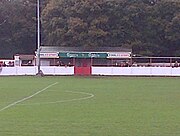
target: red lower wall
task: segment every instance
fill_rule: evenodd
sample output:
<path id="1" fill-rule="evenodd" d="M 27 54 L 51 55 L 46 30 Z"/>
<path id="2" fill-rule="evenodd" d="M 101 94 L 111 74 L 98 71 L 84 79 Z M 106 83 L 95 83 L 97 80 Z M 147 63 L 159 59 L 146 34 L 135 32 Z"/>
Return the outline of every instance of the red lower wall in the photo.
<path id="1" fill-rule="evenodd" d="M 92 71 L 91 67 L 74 67 L 74 74 L 76 75 L 80 75 L 85 76 L 83 75 L 87 76 L 91 75 Z"/>

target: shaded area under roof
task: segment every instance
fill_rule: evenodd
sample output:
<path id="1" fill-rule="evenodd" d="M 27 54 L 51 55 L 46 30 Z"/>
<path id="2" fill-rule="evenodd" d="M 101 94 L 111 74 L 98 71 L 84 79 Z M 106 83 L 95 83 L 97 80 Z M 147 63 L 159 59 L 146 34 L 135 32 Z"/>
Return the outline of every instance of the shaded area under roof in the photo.
<path id="1" fill-rule="evenodd" d="M 32 60 L 36 57 L 33 55 L 19 55 L 19 59 L 24 60 Z"/>
<path id="2" fill-rule="evenodd" d="M 87 48 L 81 47 L 66 47 L 50 46 L 41 46 L 41 52 L 71 52 L 69 51 L 74 52 L 132 52 L 132 49 L 123 48 L 119 47 L 101 47 L 93 48 L 89 48 L 85 47 Z"/>

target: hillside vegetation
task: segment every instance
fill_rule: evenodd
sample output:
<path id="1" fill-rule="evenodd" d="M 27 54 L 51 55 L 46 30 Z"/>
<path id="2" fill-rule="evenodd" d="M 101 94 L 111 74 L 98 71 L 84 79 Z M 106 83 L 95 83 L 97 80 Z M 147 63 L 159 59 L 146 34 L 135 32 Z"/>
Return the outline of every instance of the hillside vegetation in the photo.
<path id="1" fill-rule="evenodd" d="M 41 2 L 41 41 L 42 45 L 60 46 L 89 47 L 124 47 L 133 49 L 133 53 L 148 56 L 180 56 L 180 2 L 177 0 L 46 0 Z M 7 1 L 3 0 L 0 4 L 0 57 L 11 57 L 15 54 L 33 54 L 36 48 L 36 2 L 33 0 L 15 0 Z"/>

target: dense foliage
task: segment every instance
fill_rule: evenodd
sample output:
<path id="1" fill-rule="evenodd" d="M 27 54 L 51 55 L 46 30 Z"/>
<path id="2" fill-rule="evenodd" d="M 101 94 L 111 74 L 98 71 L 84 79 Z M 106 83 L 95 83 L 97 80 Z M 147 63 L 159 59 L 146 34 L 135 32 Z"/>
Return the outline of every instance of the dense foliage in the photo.
<path id="1" fill-rule="evenodd" d="M 149 56 L 180 56 L 180 2 L 175 0 L 44 0 L 41 3 L 41 22 L 42 26 L 41 33 L 41 40 L 43 45 L 62 46 L 73 46 L 78 47 L 82 46 L 87 47 L 104 47 L 109 46 L 113 47 L 118 46 L 132 48 L 134 53 L 137 54 Z M 0 57 L 10 57 L 15 54 L 19 53 L 22 54 L 32 54 L 36 48 L 36 0 L 5 0 L 0 3 Z"/>

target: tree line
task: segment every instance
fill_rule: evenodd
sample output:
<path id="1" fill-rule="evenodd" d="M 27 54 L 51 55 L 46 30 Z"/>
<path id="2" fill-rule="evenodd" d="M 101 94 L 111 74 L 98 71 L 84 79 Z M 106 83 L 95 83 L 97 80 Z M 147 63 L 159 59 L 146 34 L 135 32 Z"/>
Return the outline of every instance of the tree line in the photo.
<path id="1" fill-rule="evenodd" d="M 104 47 L 117 47 L 132 48 L 134 54 L 145 56 L 180 56 L 180 2 L 177 0 L 44 0 L 40 0 L 41 4 L 41 45 L 58 46 L 85 47 L 89 48 Z M 36 36 L 37 33 L 36 28 L 37 19 L 36 16 L 36 10 L 37 4 L 36 0 L 5 0 L 0 3 L 0 57 L 11 57 L 15 54 L 33 54 L 37 47 Z"/>

